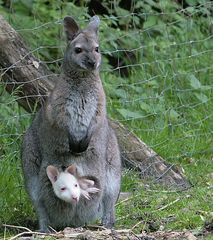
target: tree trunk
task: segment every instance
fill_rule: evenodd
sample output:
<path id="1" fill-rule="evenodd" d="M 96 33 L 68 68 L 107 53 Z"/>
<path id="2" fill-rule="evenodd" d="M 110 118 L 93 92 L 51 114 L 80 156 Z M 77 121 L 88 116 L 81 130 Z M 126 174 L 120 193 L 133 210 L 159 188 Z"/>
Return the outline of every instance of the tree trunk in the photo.
<path id="1" fill-rule="evenodd" d="M 0 16 L 0 62 L 1 72 L 0 79 L 5 83 L 7 92 L 18 95 L 17 101 L 26 111 L 31 112 L 41 107 L 48 93 L 53 88 L 55 80 L 57 82 L 57 75 L 49 71 L 47 66 L 33 56 L 33 51 L 29 51 L 26 47 L 23 41 L 17 32 L 6 22 L 2 16 Z M 123 164 L 126 166 L 139 170 L 142 178 L 151 178 L 156 182 L 182 189 L 189 187 L 190 185 L 179 171 L 171 165 L 167 163 L 143 142 L 123 126 L 116 121 L 110 120 L 111 125 L 117 134 L 122 156 Z"/>

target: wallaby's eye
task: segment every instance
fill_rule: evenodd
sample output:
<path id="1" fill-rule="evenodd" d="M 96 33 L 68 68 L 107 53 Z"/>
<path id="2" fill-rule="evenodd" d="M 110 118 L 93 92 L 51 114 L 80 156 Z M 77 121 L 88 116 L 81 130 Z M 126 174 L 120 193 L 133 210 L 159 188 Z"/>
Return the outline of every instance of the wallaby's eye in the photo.
<path id="1" fill-rule="evenodd" d="M 97 52 L 99 52 L 99 47 L 96 47 L 95 50 Z"/>
<path id="2" fill-rule="evenodd" d="M 75 48 L 75 53 L 78 54 L 82 52 L 82 48 L 78 47 Z"/>
<path id="3" fill-rule="evenodd" d="M 66 189 L 67 188 L 63 187 L 62 186 L 61 191 L 65 191 Z"/>
<path id="4" fill-rule="evenodd" d="M 78 187 L 77 183 L 76 185 L 75 183 L 75 187 Z"/>

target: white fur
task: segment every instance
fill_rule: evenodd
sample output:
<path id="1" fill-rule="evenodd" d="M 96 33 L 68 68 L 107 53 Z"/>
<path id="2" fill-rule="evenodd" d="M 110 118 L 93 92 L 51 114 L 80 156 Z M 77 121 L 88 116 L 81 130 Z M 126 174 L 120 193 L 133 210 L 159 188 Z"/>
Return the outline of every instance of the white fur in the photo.
<path id="1" fill-rule="evenodd" d="M 81 194 L 81 190 L 77 180 L 74 176 L 69 173 L 63 172 L 59 174 L 58 179 L 54 182 L 52 183 L 54 191 L 57 197 L 66 202 L 71 203 L 77 203 L 79 200 Z"/>
<path id="2" fill-rule="evenodd" d="M 76 168 L 72 165 L 65 170 L 67 171 L 59 173 L 58 169 L 56 167 L 49 165 L 46 170 L 47 174 L 47 175 L 50 180 L 52 184 L 55 195 L 60 199 L 66 202 L 71 203 L 78 203 L 79 200 L 81 195 L 87 199 L 87 200 L 91 200 L 90 193 L 95 193 L 99 192 L 99 188 L 93 187 L 95 183 L 94 181 L 86 178 L 87 177 L 79 178 L 75 177 L 76 172 Z"/>

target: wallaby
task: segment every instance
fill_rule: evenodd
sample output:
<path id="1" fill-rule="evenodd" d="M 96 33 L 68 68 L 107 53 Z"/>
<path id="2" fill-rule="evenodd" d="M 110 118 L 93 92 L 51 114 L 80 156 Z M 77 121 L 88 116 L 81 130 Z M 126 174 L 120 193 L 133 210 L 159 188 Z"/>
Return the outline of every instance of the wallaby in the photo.
<path id="1" fill-rule="evenodd" d="M 67 47 L 64 56 L 61 76 L 49 96 L 46 103 L 37 114 L 32 124 L 25 134 L 22 147 L 22 162 L 26 188 L 37 212 L 39 220 L 40 231 L 48 231 L 48 227 L 52 221 L 48 216 L 48 210 L 57 219 L 53 227 L 60 228 L 70 225 L 75 226 L 82 226 L 100 218 L 102 219 L 102 224 L 106 227 L 112 227 L 115 221 L 115 206 L 120 190 L 121 168 L 120 153 L 116 137 L 113 130 L 109 125 L 106 114 L 105 94 L 103 88 L 99 75 L 99 67 L 101 63 L 101 57 L 98 39 L 98 30 L 100 21 L 97 16 L 92 17 L 88 25 L 85 29 L 81 30 L 73 18 L 69 17 L 64 17 L 64 26 L 67 39 Z M 80 176 L 95 176 L 98 180 L 100 184 L 99 193 L 95 195 L 93 201 L 80 200 L 75 210 L 68 204 L 64 203 L 63 208 L 59 204 L 55 203 L 55 194 L 49 192 L 49 180 L 46 174 L 46 170 L 47 166 L 52 165 L 61 167 L 64 166 L 68 167 L 73 164 L 76 165 Z M 44 199 L 50 205 L 44 203 Z"/>
<path id="2" fill-rule="evenodd" d="M 59 172 L 59 170 L 56 166 L 49 165 L 46 170 L 48 178 L 52 184 L 53 189 L 56 196 L 60 199 L 66 202 L 77 204 L 81 196 L 85 197 L 87 200 L 91 200 L 90 192 L 91 193 L 95 193 L 100 192 L 98 188 L 94 187 L 95 183 L 94 178 L 89 177 L 87 176 L 81 177 L 77 174 L 77 170 L 75 165 L 70 165 L 65 171 Z"/>

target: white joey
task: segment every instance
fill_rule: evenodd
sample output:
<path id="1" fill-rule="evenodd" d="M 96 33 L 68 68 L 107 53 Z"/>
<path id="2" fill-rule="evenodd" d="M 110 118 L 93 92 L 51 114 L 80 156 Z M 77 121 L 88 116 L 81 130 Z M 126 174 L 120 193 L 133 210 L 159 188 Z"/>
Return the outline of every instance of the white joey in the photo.
<path id="1" fill-rule="evenodd" d="M 75 165 L 71 165 L 64 170 L 66 171 L 60 172 L 59 171 L 55 166 L 50 165 L 46 168 L 46 172 L 48 177 L 52 184 L 53 189 L 56 196 L 60 199 L 66 202 L 75 204 L 78 203 L 81 196 L 85 197 L 88 200 L 92 199 L 91 198 L 90 194 L 98 193 L 101 190 L 95 187 L 94 188 L 95 182 L 95 181 L 90 179 L 87 177 L 79 177 L 77 173 L 77 170 Z"/>

